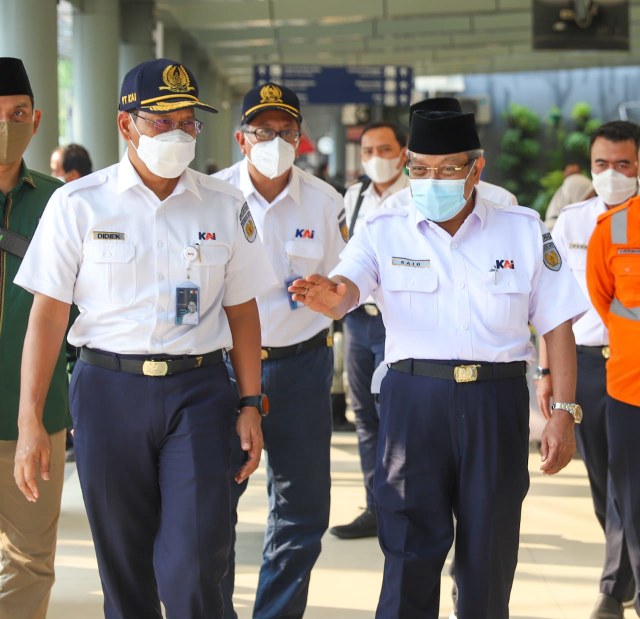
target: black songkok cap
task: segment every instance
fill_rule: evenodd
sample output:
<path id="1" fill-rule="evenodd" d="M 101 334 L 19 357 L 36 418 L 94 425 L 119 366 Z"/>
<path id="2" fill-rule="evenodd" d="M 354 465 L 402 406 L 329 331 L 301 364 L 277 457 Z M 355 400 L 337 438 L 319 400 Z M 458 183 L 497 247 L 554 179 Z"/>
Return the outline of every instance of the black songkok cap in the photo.
<path id="1" fill-rule="evenodd" d="M 198 86 L 195 77 L 191 71 L 182 64 L 176 61 L 162 58 L 144 62 L 136 66 L 125 75 L 122 85 L 119 106 L 120 111 L 130 111 L 139 109 L 155 113 L 167 113 L 186 108 L 193 107 L 210 112 L 218 112 L 215 108 L 199 100 Z"/>
<path id="2" fill-rule="evenodd" d="M 19 95 L 27 95 L 33 98 L 33 92 L 31 88 L 30 82 L 23 63 L 21 59 L 9 57 L 0 57 L 0 96 Z"/>
<path id="3" fill-rule="evenodd" d="M 462 113 L 462 108 L 458 99 L 451 97 L 433 97 L 415 103 L 410 106 L 409 117 L 409 123 L 415 111 L 432 112 L 453 112 Z"/>
<path id="4" fill-rule="evenodd" d="M 286 112 L 293 116 L 300 124 L 302 121 L 299 99 L 295 92 L 286 87 L 271 82 L 269 83 L 257 86 L 246 93 L 243 100 L 242 109 L 241 123 L 245 124 L 250 122 L 257 114 L 267 110 L 281 110 Z"/>
<path id="5" fill-rule="evenodd" d="M 470 113 L 442 112 L 426 112 L 416 111 L 412 116 L 408 149 L 412 152 L 420 154 L 435 155 L 451 154 L 469 151 L 482 148 L 477 133 L 474 114 Z"/>

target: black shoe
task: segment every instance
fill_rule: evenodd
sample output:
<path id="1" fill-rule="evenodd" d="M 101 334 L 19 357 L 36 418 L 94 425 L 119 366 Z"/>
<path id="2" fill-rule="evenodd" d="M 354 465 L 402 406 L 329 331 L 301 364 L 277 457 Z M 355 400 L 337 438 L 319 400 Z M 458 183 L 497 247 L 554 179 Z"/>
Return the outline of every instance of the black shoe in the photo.
<path id="1" fill-rule="evenodd" d="M 367 509 L 350 523 L 346 525 L 335 526 L 330 529 L 330 533 L 341 539 L 354 539 L 372 537 L 377 537 L 377 520 L 374 510 Z"/>
<path id="2" fill-rule="evenodd" d="M 624 611 L 622 603 L 616 599 L 606 594 L 601 593 L 598 598 L 589 619 L 624 619 Z"/>
<path id="3" fill-rule="evenodd" d="M 334 420 L 332 426 L 333 431 L 338 432 L 355 432 L 356 429 L 354 424 L 350 422 L 345 418 L 341 420 Z"/>

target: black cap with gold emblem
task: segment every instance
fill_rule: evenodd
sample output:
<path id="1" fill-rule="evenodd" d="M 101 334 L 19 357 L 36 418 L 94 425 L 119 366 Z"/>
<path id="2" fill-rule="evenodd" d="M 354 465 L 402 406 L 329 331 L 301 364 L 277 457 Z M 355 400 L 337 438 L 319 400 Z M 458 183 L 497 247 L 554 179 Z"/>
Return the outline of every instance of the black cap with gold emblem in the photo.
<path id="1" fill-rule="evenodd" d="M 252 118 L 263 111 L 272 110 L 281 110 L 288 113 L 301 123 L 302 119 L 299 100 L 295 92 L 284 86 L 270 82 L 265 84 L 257 86 L 246 93 L 243 100 L 241 122 L 244 124 L 250 122 Z"/>
<path id="2" fill-rule="evenodd" d="M 194 76 L 189 69 L 177 61 L 161 58 L 139 64 L 128 72 L 123 81 L 118 109 L 122 111 L 129 111 L 140 109 L 154 113 L 168 113 L 173 111 L 190 107 L 195 107 L 210 112 L 218 112 L 215 108 L 199 100 L 198 95 L 198 86 Z"/>
<path id="3" fill-rule="evenodd" d="M 21 59 L 10 57 L 0 57 L 0 75 L 2 75 L 0 82 L 0 96 L 19 95 L 27 95 L 33 98 L 33 93 L 27 73 L 23 63 Z"/>

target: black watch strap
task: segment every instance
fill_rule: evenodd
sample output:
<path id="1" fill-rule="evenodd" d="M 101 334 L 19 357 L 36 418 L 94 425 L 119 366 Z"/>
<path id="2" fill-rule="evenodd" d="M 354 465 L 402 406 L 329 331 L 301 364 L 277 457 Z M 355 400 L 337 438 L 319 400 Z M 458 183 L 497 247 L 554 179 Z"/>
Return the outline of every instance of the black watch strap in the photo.
<path id="1" fill-rule="evenodd" d="M 265 416 L 268 415 L 269 409 L 269 402 L 267 396 L 264 394 L 258 394 L 260 395 L 245 396 L 240 398 L 238 402 L 238 409 L 245 407 L 253 407 L 257 408 L 261 416 Z"/>

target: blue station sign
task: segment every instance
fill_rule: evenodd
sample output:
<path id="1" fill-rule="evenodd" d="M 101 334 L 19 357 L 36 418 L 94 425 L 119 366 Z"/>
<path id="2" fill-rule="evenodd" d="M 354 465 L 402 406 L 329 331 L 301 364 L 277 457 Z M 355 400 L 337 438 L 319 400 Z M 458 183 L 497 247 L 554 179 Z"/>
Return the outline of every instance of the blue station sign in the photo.
<path id="1" fill-rule="evenodd" d="M 301 103 L 322 104 L 361 104 L 409 107 L 413 78 L 412 68 L 408 66 L 397 66 L 393 65 L 340 67 L 335 66 L 262 64 L 254 66 L 254 84 L 259 85 L 271 81 L 291 88 L 300 98 Z"/>

